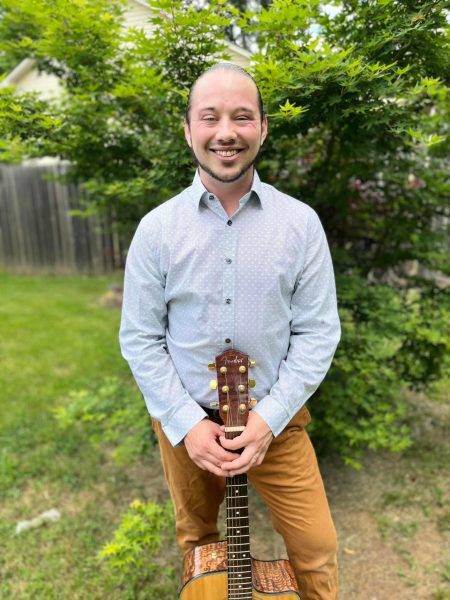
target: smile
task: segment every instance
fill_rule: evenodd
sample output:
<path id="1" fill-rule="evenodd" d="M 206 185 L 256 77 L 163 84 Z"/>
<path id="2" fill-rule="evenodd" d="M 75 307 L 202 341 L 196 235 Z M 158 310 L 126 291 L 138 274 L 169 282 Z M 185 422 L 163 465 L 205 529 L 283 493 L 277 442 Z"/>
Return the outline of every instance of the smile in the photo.
<path id="1" fill-rule="evenodd" d="M 210 149 L 215 153 L 219 155 L 219 156 L 228 157 L 234 156 L 241 152 L 242 149 L 224 150 L 214 149 Z"/>

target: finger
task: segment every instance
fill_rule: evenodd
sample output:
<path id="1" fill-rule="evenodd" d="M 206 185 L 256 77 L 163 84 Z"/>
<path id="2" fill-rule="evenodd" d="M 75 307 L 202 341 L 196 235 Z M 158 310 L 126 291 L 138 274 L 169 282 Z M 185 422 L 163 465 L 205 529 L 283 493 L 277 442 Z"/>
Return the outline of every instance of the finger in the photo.
<path id="1" fill-rule="evenodd" d="M 237 474 L 236 472 L 240 469 L 244 467 L 248 468 L 252 465 L 252 460 L 256 454 L 255 450 L 247 447 L 244 451 L 239 457 L 232 461 L 222 464 L 221 467 L 224 470 L 228 472 L 233 472 L 233 474 Z"/>
<path id="2" fill-rule="evenodd" d="M 215 463 L 204 459 L 202 462 L 202 464 L 201 468 L 210 472 L 220 477 L 226 477 L 229 475 L 224 471 Z"/>
<path id="3" fill-rule="evenodd" d="M 233 439 L 228 439 L 223 435 L 220 436 L 220 442 L 223 447 L 230 450 L 236 450 L 244 447 L 248 443 L 245 435 L 243 433 Z"/>
<path id="4" fill-rule="evenodd" d="M 228 450 L 224 450 L 218 443 L 212 447 L 209 453 L 215 462 L 222 462 L 234 460 L 240 455 L 236 452 L 228 452 Z"/>
<path id="5" fill-rule="evenodd" d="M 214 447 L 207 451 L 205 458 L 217 464 L 224 462 L 228 462 L 236 459 L 240 455 L 237 453 L 229 452 L 225 450 L 218 445 Z"/>

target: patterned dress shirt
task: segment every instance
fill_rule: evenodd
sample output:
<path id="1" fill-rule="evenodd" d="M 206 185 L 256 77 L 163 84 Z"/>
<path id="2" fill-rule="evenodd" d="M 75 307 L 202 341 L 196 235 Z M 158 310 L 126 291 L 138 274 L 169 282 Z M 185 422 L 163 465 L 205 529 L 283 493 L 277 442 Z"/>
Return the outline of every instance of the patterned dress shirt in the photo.
<path id="1" fill-rule="evenodd" d="M 122 352 L 144 397 L 150 415 L 161 422 L 163 430 L 173 446 L 178 445 L 191 428 L 207 415 L 202 408 L 217 400 L 217 392 L 210 389 L 211 374 L 207 366 L 224 350 L 234 348 L 248 354 L 257 363 L 251 374 L 257 382 L 252 394 L 259 402 L 253 409 L 263 418 L 276 437 L 315 391 L 329 369 L 341 332 L 338 314 L 333 266 L 325 233 L 316 212 L 308 205 L 277 190 L 272 186 L 261 182 L 255 169 L 251 191 L 241 198 L 238 210 L 229 218 L 217 197 L 207 191 L 196 172 L 192 185 L 176 196 L 149 212 L 140 222 L 129 249 L 126 263 L 120 341 Z"/>

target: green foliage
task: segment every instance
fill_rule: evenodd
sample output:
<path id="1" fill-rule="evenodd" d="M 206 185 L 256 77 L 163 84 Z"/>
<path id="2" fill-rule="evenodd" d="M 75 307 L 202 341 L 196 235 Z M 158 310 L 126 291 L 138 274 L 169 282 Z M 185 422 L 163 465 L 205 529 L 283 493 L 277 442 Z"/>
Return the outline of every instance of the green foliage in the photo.
<path id="1" fill-rule="evenodd" d="M 318 443 L 337 450 L 348 464 L 359 467 L 362 448 L 402 451 L 410 445 L 410 432 L 406 422 L 407 408 L 404 393 L 408 386 L 418 390 L 423 389 L 425 384 L 439 377 L 444 359 L 449 349 L 448 327 L 450 314 L 449 297 L 431 286 L 427 289 L 397 290 L 387 285 L 369 284 L 360 275 L 337 276 L 342 338 L 333 361 L 333 366 L 319 390 L 318 397 L 311 401 L 310 408 L 314 417 L 312 431 Z"/>
<path id="2" fill-rule="evenodd" d="M 333 254 L 343 334 L 332 368 L 320 390 L 320 398 L 311 400 L 316 440 L 340 452 L 348 463 L 358 465 L 358 456 L 364 448 L 402 450 L 410 444 L 403 391 L 425 389 L 443 374 L 448 337 L 448 293 L 432 279 L 405 273 L 405 261 L 415 261 L 428 269 L 450 273 L 446 243 L 449 187 L 449 31 L 443 2 L 428 0 L 412 3 L 401 0 L 342 0 L 339 12 L 331 18 L 320 1 L 278 0 L 250 9 L 221 0 L 213 0 L 201 9 L 184 0 L 152 0 L 152 36 L 147 38 L 141 30 L 120 28 L 123 2 L 106 0 L 0 1 L 3 16 L 0 49 L 5 59 L 28 52 L 43 71 L 58 75 L 65 92 L 59 102 L 42 101 L 27 93 L 19 97 L 4 89 L 0 95 L 0 160 L 17 162 L 22 156 L 57 155 L 71 162 L 69 178 L 82 184 L 87 193 L 85 210 L 109 210 L 129 234 L 145 213 L 189 184 L 192 177 L 191 158 L 183 138 L 182 121 L 188 89 L 199 73 L 218 59 L 227 57 L 225 38 L 234 29 L 257 46 L 250 66 L 261 90 L 270 121 L 270 133 L 258 167 L 262 178 L 314 207 L 323 222 Z M 82 395 L 75 403 L 81 406 L 87 399 Z"/>
<path id="3" fill-rule="evenodd" d="M 133 595 L 121 597 L 155 599 L 175 597 L 176 589 L 173 574 L 173 568 L 158 564 L 155 560 L 170 536 L 174 526 L 173 507 L 169 500 L 163 506 L 152 502 L 146 503 L 136 500 L 130 504 L 128 512 L 123 515 L 119 527 L 115 530 L 113 540 L 105 545 L 99 553 L 99 558 L 105 560 L 111 572 L 111 576 L 124 588 L 124 592 L 131 591 Z"/>
<path id="4" fill-rule="evenodd" d="M 95 389 L 82 389 L 70 392 L 64 402 L 52 410 L 59 427 L 63 430 L 74 430 L 84 434 L 96 449 L 112 448 L 111 455 L 118 465 L 128 464 L 146 452 L 151 444 L 155 443 L 144 401 L 137 391 L 114 377 L 108 377 Z"/>

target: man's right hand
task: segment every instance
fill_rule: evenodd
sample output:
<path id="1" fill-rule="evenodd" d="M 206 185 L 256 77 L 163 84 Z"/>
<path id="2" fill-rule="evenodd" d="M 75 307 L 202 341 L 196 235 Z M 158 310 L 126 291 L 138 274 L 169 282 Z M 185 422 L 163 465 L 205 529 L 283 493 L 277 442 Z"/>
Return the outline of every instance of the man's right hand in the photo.
<path id="1" fill-rule="evenodd" d="M 187 451 L 192 461 L 202 469 L 222 477 L 227 477 L 228 473 L 222 470 L 220 466 L 223 462 L 235 460 L 240 454 L 225 450 L 219 443 L 219 436 L 224 434 L 220 426 L 207 418 L 205 418 L 195 425 L 186 435 L 184 439 L 184 443 Z"/>

